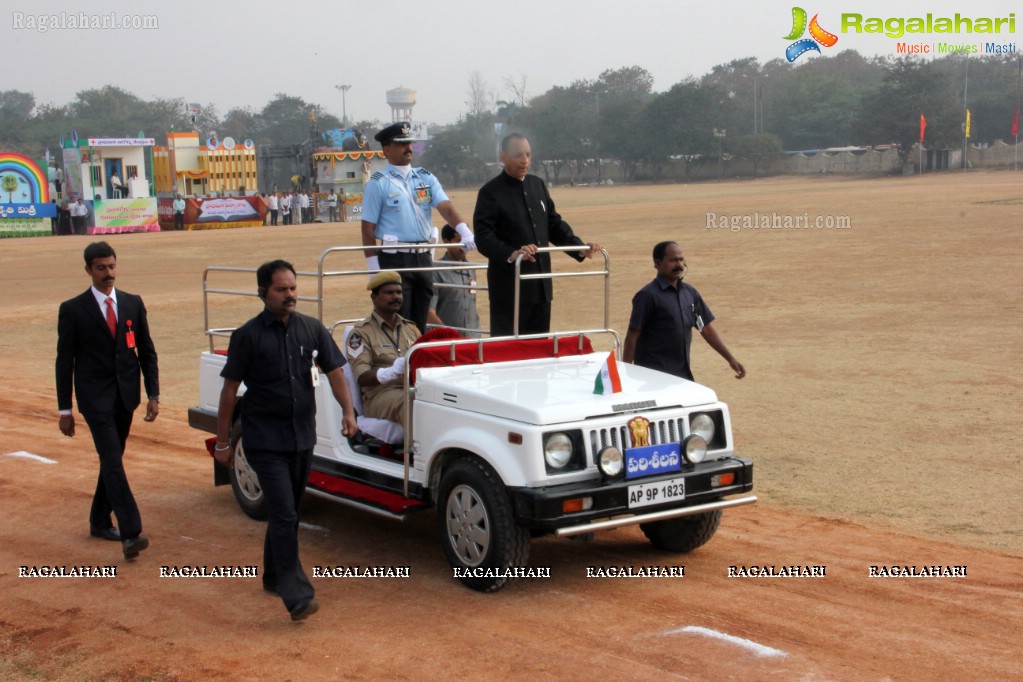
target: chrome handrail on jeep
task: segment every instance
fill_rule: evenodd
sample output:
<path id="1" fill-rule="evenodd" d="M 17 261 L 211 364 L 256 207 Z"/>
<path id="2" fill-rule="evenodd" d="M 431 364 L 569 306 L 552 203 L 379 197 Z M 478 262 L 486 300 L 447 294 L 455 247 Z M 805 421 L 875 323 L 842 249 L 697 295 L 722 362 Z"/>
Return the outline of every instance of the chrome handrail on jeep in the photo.
<path id="1" fill-rule="evenodd" d="M 610 327 L 610 279 L 609 256 L 605 249 L 600 250 L 604 260 L 603 268 L 576 272 L 521 273 L 522 254 L 516 258 L 515 267 L 513 337 L 442 340 L 413 345 L 405 354 L 406 361 L 403 379 L 406 396 L 403 451 L 404 467 L 404 495 L 408 497 L 412 447 L 412 407 L 415 390 L 410 381 L 410 359 L 413 352 L 435 347 L 450 347 L 451 357 L 454 361 L 457 346 L 478 344 L 478 359 L 483 363 L 485 345 L 491 342 L 515 338 L 520 340 L 539 339 L 552 339 L 554 355 L 558 353 L 560 339 L 577 338 L 581 348 L 585 335 L 608 334 L 612 336 L 612 351 L 620 357 L 622 346 L 620 335 Z M 523 335 L 518 334 L 521 281 L 570 277 L 588 277 L 599 276 L 604 278 L 604 312 L 602 328 Z M 356 275 L 370 276 L 375 272 L 367 269 L 325 270 L 325 263 L 332 254 L 397 249 L 428 249 L 432 251 L 460 246 L 454 243 L 426 244 L 399 243 L 391 245 L 357 246 L 341 246 L 328 248 L 320 254 L 316 271 L 296 271 L 296 276 L 317 278 L 317 296 L 298 296 L 298 300 L 317 303 L 317 319 L 324 324 L 324 283 L 327 278 Z M 215 352 L 214 341 L 217 337 L 229 338 L 236 327 L 211 328 L 209 318 L 209 294 L 258 297 L 258 291 L 216 288 L 209 286 L 210 272 L 256 273 L 256 268 L 209 266 L 203 272 L 203 305 L 205 333 L 209 337 L 210 353 Z M 584 251 L 590 250 L 588 245 L 540 247 L 536 253 Z M 394 269 L 399 272 L 431 272 L 448 269 L 451 265 Z M 458 269 L 485 270 L 488 264 L 467 262 L 458 265 Z M 338 325 L 360 320 L 364 318 L 338 320 L 327 326 L 331 336 Z M 487 290 L 482 286 L 476 286 L 475 290 Z"/>
<path id="2" fill-rule="evenodd" d="M 604 276 L 604 328 L 609 328 L 610 283 L 609 256 L 606 250 L 602 248 L 600 252 L 604 259 L 604 266 L 602 270 L 557 273 L 551 272 L 542 272 L 526 274 L 521 274 L 521 265 L 525 255 L 520 253 L 515 260 L 515 276 L 513 322 L 513 336 L 519 336 L 519 318 L 521 287 L 521 282 L 525 280 L 552 279 L 566 277 Z M 566 246 L 542 247 L 537 249 L 536 253 L 587 251 L 591 250 L 588 245 L 572 245 Z"/>
<path id="3" fill-rule="evenodd" d="M 209 266 L 204 269 L 202 281 L 203 289 L 203 308 L 205 335 L 209 338 L 209 347 L 211 353 L 215 352 L 215 337 L 229 338 L 237 327 L 223 327 L 211 328 L 209 317 L 209 294 L 259 297 L 258 290 L 242 290 L 217 288 L 211 287 L 209 281 L 210 273 L 216 272 L 257 273 L 257 268 L 251 268 L 220 266 Z M 296 276 L 317 276 L 316 272 L 296 271 Z M 298 301 L 318 301 L 317 297 L 299 296 Z"/>

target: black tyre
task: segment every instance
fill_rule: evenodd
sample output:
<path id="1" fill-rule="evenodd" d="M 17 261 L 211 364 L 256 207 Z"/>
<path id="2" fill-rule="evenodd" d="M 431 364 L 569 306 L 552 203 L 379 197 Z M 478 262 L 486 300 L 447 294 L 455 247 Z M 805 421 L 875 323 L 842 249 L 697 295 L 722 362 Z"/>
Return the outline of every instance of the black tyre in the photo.
<path id="1" fill-rule="evenodd" d="M 444 472 L 438 491 L 438 525 L 442 546 L 450 565 L 461 574 L 455 576 L 466 586 L 478 591 L 487 592 L 498 590 L 514 579 L 504 574 L 510 569 L 526 566 L 529 552 L 529 530 L 516 523 L 510 500 L 497 475 L 489 466 L 478 460 L 468 457 L 455 462 Z"/>
<path id="2" fill-rule="evenodd" d="M 234 465 L 230 472 L 231 485 L 235 498 L 245 514 L 254 519 L 262 521 L 268 519 L 268 512 L 262 490 L 256 473 L 250 466 L 246 459 L 244 445 L 239 424 L 236 424 L 236 428 L 232 429 L 232 440 L 235 444 Z"/>
<path id="3" fill-rule="evenodd" d="M 713 537 L 720 523 L 722 513 L 721 510 L 649 523 L 640 524 L 640 528 L 653 545 L 659 549 L 669 552 L 678 553 L 683 553 L 691 551 L 705 544 Z"/>

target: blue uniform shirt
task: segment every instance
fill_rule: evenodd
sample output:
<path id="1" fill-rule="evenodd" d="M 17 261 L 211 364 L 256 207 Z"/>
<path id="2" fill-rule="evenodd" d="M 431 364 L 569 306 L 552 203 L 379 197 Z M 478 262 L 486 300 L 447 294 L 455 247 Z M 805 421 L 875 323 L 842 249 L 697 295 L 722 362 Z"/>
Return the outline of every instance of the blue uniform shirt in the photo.
<path id="1" fill-rule="evenodd" d="M 362 220 L 375 224 L 374 234 L 377 239 L 383 240 L 385 235 L 393 235 L 398 242 L 417 243 L 429 241 L 432 227 L 432 209 L 448 199 L 438 179 L 423 168 L 411 168 L 406 180 L 394 166 L 388 165 L 383 171 L 374 173 L 365 188 L 363 198 Z"/>

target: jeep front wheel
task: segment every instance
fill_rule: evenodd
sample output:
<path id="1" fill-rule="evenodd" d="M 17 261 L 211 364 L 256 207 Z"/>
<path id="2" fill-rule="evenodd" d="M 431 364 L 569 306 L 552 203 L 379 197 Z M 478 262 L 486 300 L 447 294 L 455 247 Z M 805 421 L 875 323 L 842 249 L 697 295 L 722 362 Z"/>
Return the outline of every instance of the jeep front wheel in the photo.
<path id="1" fill-rule="evenodd" d="M 474 459 L 466 458 L 456 462 L 444 472 L 439 487 L 438 525 L 444 552 L 458 579 L 465 585 L 475 590 L 486 592 L 498 590 L 514 578 L 509 575 L 515 567 L 523 567 L 528 559 L 529 547 L 529 531 L 516 522 L 509 497 L 503 488 L 496 473 L 484 463 Z"/>
<path id="2" fill-rule="evenodd" d="M 654 522 L 640 524 L 640 528 L 653 545 L 659 549 L 675 553 L 683 553 L 691 551 L 705 544 L 712 538 L 718 527 L 723 512 L 719 510 L 691 516 L 686 516 Z"/>

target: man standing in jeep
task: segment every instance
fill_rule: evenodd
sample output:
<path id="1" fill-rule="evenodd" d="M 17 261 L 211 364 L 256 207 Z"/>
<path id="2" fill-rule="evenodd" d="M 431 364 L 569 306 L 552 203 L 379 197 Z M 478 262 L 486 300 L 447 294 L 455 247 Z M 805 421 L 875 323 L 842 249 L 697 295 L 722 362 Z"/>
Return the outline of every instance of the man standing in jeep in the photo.
<path id="1" fill-rule="evenodd" d="M 744 378 L 746 372 L 742 364 L 732 356 L 712 325 L 715 318 L 696 289 L 682 281 L 687 268 L 681 247 L 676 242 L 666 241 L 657 244 L 653 250 L 653 262 L 658 276 L 634 295 L 629 328 L 623 347 L 623 361 L 662 371 L 693 381 L 690 365 L 691 328 L 696 328 L 707 342 L 727 361 L 738 379 Z"/>

